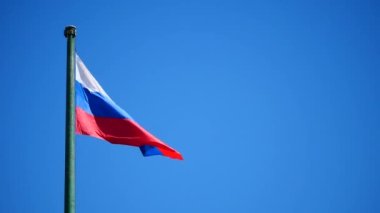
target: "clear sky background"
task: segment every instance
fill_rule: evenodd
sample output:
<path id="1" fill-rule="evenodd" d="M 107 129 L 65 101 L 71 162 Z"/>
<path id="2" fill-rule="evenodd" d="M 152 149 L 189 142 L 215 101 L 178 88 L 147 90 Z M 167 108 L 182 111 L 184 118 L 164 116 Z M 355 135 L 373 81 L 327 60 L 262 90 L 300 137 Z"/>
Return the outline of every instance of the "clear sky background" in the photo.
<path id="1" fill-rule="evenodd" d="M 111 144 L 90 137 L 76 136 L 77 160 L 77 212 L 133 212 L 182 213 L 281 212 L 285 213 L 324 212 L 380 212 L 380 4 L 376 1 L 303 1 L 196 1 L 9 1 L 0 2 L 0 72 L 1 118 L 0 163 L 0 212 L 63 212 L 66 42 L 63 32 L 65 25 L 77 25 L 77 51 L 89 69 L 112 98 L 146 129 L 182 153 L 186 160 L 178 161 L 158 156 L 144 158 L 138 148 Z"/>

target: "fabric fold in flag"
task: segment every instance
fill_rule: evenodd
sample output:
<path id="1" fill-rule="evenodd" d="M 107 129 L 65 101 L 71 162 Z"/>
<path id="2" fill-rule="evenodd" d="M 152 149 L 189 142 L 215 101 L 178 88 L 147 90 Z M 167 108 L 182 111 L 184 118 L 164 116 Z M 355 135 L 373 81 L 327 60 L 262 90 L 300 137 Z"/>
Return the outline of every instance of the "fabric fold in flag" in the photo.
<path id="1" fill-rule="evenodd" d="M 76 53 L 75 74 L 76 112 L 76 133 L 90 136 L 107 141 L 114 144 L 121 144 L 139 147 L 144 156 L 161 155 L 171 158 L 182 160 L 182 155 L 178 152 L 151 134 L 132 119 L 130 115 L 116 104 L 107 94 L 92 75 Z"/>

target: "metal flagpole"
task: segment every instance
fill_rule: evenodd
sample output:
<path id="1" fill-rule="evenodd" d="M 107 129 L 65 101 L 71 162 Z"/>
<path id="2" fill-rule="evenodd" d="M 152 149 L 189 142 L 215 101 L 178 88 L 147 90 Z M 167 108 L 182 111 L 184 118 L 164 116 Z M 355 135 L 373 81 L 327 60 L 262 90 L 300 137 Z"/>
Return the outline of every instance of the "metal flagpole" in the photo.
<path id="1" fill-rule="evenodd" d="M 76 27 L 72 26 L 67 26 L 64 31 L 64 34 L 67 39 L 67 68 L 66 91 L 66 116 L 65 151 L 65 181 L 64 204 L 64 213 L 75 213 L 75 134 L 75 81 L 75 77 L 74 73 L 75 65 L 75 47 Z"/>

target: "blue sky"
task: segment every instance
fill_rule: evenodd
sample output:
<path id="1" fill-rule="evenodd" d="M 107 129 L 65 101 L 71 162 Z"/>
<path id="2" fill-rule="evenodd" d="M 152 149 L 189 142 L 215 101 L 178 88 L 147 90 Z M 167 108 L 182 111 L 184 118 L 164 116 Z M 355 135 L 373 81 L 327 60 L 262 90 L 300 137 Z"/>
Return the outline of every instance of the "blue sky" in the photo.
<path id="1" fill-rule="evenodd" d="M 311 212 L 380 212 L 380 109 L 380 4 L 375 1 L 136 1 L 2 1 L 0 9 L 1 32 L 0 36 L 1 108 L 1 138 L 0 212 L 63 212 L 65 98 L 66 42 L 63 33 L 65 25 L 77 25 L 77 50 L 82 59 L 109 95 L 144 127 L 183 154 L 185 161 L 176 161 L 161 157 L 143 157 L 137 148 L 110 144 L 90 137 L 76 136 L 77 212 L 181 212 L 185 213 L 204 212 Z"/>

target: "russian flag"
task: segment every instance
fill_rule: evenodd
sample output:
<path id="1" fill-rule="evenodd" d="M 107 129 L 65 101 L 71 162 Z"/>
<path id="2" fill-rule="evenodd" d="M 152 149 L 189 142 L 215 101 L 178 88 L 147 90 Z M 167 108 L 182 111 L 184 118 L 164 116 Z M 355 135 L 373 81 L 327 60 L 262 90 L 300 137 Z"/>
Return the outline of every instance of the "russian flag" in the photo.
<path id="1" fill-rule="evenodd" d="M 161 155 L 176 159 L 183 160 L 181 154 L 151 134 L 134 121 L 129 114 L 122 109 L 109 97 L 89 71 L 76 53 L 75 82 L 76 105 L 75 109 L 76 113 L 76 133 L 79 134 L 95 137 L 109 142 L 115 144 L 121 144 L 139 147 L 144 156 Z"/>

